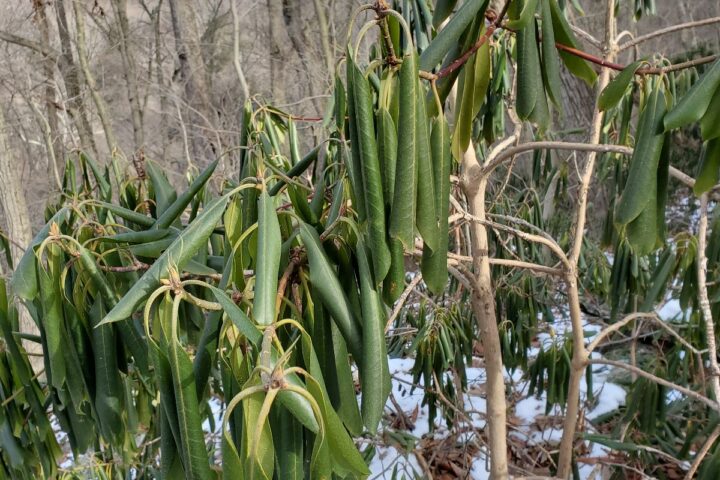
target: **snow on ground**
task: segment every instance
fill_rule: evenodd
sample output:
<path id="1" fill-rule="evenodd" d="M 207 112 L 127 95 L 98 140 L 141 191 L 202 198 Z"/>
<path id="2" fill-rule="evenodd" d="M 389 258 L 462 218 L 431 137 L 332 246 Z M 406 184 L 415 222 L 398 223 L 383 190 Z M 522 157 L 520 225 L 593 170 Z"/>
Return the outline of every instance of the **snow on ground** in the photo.
<path id="1" fill-rule="evenodd" d="M 506 379 L 523 398 L 515 404 L 512 412 L 517 419 L 517 428 L 510 431 L 510 435 L 530 445 L 552 446 L 559 443 L 562 433 L 560 429 L 552 427 L 543 428 L 538 420 L 546 417 L 545 412 L 546 394 L 539 397 L 527 395 L 528 383 L 522 380 L 522 372 L 516 371 L 511 375 L 506 373 Z M 421 405 L 422 397 L 422 378 L 415 391 L 411 393 L 412 371 L 413 359 L 390 359 L 390 369 L 393 380 L 393 392 L 399 405 L 406 414 L 411 415 L 417 410 L 417 416 L 414 430 L 410 433 L 419 440 L 424 436 L 430 435 L 428 421 L 428 409 Z M 405 478 L 422 478 L 423 474 L 414 453 L 402 452 L 395 446 L 377 445 L 377 453 L 370 466 L 372 474 L 370 479 L 391 479 L 394 472 L 404 473 Z M 625 390 L 607 380 L 611 369 L 598 365 L 594 370 L 593 386 L 597 405 L 585 415 L 589 419 L 593 419 L 612 411 L 624 404 L 625 398 Z M 466 368 L 468 379 L 468 391 L 464 397 L 465 408 L 472 420 L 473 427 L 481 430 L 485 428 L 486 401 L 479 393 L 486 380 L 484 368 Z M 488 478 L 485 452 L 481 450 L 475 458 L 470 471 L 470 478 L 480 480 Z M 443 419 L 436 418 L 435 423 L 437 428 L 433 438 L 442 438 L 448 435 Z M 590 456 L 604 456 L 607 452 L 599 445 L 590 445 Z M 591 465 L 582 465 L 580 469 L 582 478 L 589 478 L 593 468 Z M 550 416 L 563 416 L 557 407 L 549 412 Z M 389 401 L 385 409 L 395 412 L 395 407 Z M 582 396 L 586 395 L 586 385 L 583 381 L 581 388 Z M 469 442 L 473 438 L 464 438 Z M 401 474 L 395 478 L 402 478 Z"/>
<path id="2" fill-rule="evenodd" d="M 523 371 L 517 370 L 505 373 L 506 383 L 512 386 L 516 394 L 509 397 L 520 398 L 510 410 L 510 415 L 513 419 L 513 427 L 508 431 L 511 437 L 530 446 L 537 445 L 547 448 L 558 444 L 562 435 L 557 419 L 563 418 L 563 413 L 557 406 L 545 415 L 546 394 L 528 396 L 529 383 L 523 379 Z M 427 406 L 422 406 L 422 378 L 415 390 L 411 393 L 413 359 L 389 359 L 393 384 L 393 392 L 398 404 L 407 415 L 418 411 L 414 430 L 409 433 L 418 439 L 430 435 Z M 586 412 L 586 419 L 592 420 L 618 409 L 625 403 L 626 392 L 622 387 L 609 381 L 610 367 L 595 365 L 593 369 L 593 391 L 595 399 L 590 410 Z M 423 474 L 413 453 L 401 452 L 394 446 L 378 445 L 376 457 L 371 463 L 372 479 L 391 479 L 395 468 L 405 474 L 405 478 L 422 478 Z M 467 367 L 468 391 L 464 396 L 465 408 L 472 420 L 472 427 L 481 430 L 485 428 L 486 401 L 484 397 L 485 371 L 483 367 Z M 557 310 L 554 323 L 545 325 L 538 337 L 538 344 L 546 348 L 555 342 L 564 341 L 565 335 L 570 333 L 571 326 L 566 312 Z M 485 451 L 481 449 L 470 468 L 470 478 L 480 480 L 488 478 Z M 437 427 L 432 436 L 437 439 L 446 437 L 449 433 L 442 418 L 436 418 L 435 423 Z M 586 322 L 584 329 L 588 342 L 602 329 L 598 325 Z M 608 453 L 603 446 L 590 443 L 588 456 L 603 456 Z M 580 465 L 580 472 L 583 479 L 590 478 L 593 470 L 593 465 Z M 581 384 L 581 396 L 584 401 L 587 394 L 587 386 L 584 380 Z M 531 358 L 538 354 L 539 346 L 528 352 Z M 386 411 L 395 412 L 395 407 L 388 401 Z M 597 353 L 593 353 L 593 359 L 601 356 Z M 547 418 L 555 418 L 555 422 L 548 422 Z"/>
<path id="3" fill-rule="evenodd" d="M 557 406 L 545 415 L 546 394 L 528 396 L 528 383 L 522 379 L 522 372 L 517 370 L 511 373 L 505 372 L 506 382 L 513 387 L 520 398 L 511 410 L 519 425 L 509 431 L 509 436 L 532 445 L 551 447 L 558 444 L 563 431 L 555 426 L 546 427 L 544 419 L 551 417 L 563 418 L 563 413 Z M 397 402 L 405 413 L 418 412 L 414 430 L 410 433 L 418 439 L 429 434 L 428 409 L 422 406 L 422 378 L 412 394 L 411 389 L 413 359 L 390 359 L 390 369 L 393 380 L 393 389 Z M 610 381 L 611 367 L 603 365 L 593 365 L 593 391 L 595 400 L 591 409 L 586 412 L 585 418 L 590 421 L 612 412 L 624 405 L 626 398 L 626 389 Z M 391 479 L 394 469 L 408 478 L 423 478 L 423 473 L 414 454 L 400 451 L 394 446 L 377 445 L 377 453 L 370 466 L 372 472 L 371 479 Z M 473 422 L 473 427 L 482 430 L 485 426 L 486 400 L 479 395 L 486 380 L 484 368 L 468 367 L 466 371 L 468 379 L 468 392 L 464 397 L 465 406 Z M 554 323 L 546 324 L 537 337 L 539 344 L 546 348 L 555 342 L 562 342 L 571 332 L 571 325 L 566 311 L 556 310 Z M 661 319 L 668 321 L 682 318 L 684 314 L 677 300 L 668 298 L 657 311 Z M 470 479 L 483 480 L 489 477 L 486 462 L 486 452 L 480 450 L 470 470 Z M 602 457 L 608 455 L 608 449 L 601 444 L 589 443 L 587 457 Z M 601 331 L 601 326 L 586 321 L 583 327 L 587 342 Z M 437 428 L 433 435 L 435 439 L 448 435 L 443 419 L 438 417 L 435 421 Z M 596 467 L 592 465 L 579 465 L 582 479 L 593 479 Z M 587 398 L 587 384 L 583 380 L 580 385 L 582 401 Z M 538 354 L 539 346 L 528 351 L 531 358 Z M 671 399 L 678 399 L 682 396 L 677 392 L 670 392 Z M 387 411 L 396 411 L 390 401 L 386 407 Z M 592 352 L 592 358 L 603 358 L 598 352 Z M 404 478 L 400 475 L 394 478 Z"/>

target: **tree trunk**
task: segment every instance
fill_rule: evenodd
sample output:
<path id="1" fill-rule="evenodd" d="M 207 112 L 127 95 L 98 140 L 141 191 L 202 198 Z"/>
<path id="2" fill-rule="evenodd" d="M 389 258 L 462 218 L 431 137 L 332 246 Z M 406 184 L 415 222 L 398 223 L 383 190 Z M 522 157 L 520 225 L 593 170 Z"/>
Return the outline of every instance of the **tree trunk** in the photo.
<path id="1" fill-rule="evenodd" d="M 117 32 L 118 36 L 117 43 L 121 55 L 123 66 L 123 75 L 125 79 L 129 104 L 131 113 L 131 120 L 133 129 L 134 147 L 136 152 L 142 148 L 144 143 L 143 126 L 143 115 L 140 100 L 135 64 L 130 51 L 129 40 L 130 34 L 129 23 L 127 15 L 127 0 L 112 0 L 112 6 L 117 19 Z"/>
<path id="2" fill-rule="evenodd" d="M 6 220 L 12 258 L 15 266 L 23 254 L 25 247 L 30 243 L 32 234 L 29 213 L 23 189 L 23 183 L 19 174 L 20 170 L 17 160 L 13 155 L 7 140 L 5 119 L 3 109 L 0 107 L 0 207 Z M 39 329 L 25 308 L 18 304 L 20 331 L 27 334 L 39 335 Z M 42 354 L 42 347 L 37 343 L 23 340 L 23 345 L 28 353 Z M 42 356 L 37 356 L 30 357 L 31 364 L 35 372 L 39 372 L 42 367 Z"/>
<path id="3" fill-rule="evenodd" d="M 62 54 L 62 60 L 58 63 L 60 71 L 64 81 L 67 97 L 65 101 L 65 107 L 76 128 L 80 142 L 80 149 L 88 151 L 97 158 L 98 153 L 91 127 L 88 118 L 87 109 L 81 92 L 79 72 L 74 62 L 72 44 L 64 0 L 54 1 L 58 30 Z"/>
<path id="4" fill-rule="evenodd" d="M 491 479 L 496 480 L 508 479 L 506 404 L 500 340 L 498 330 L 494 295 L 490 270 L 487 228 L 479 221 L 473 221 L 471 227 L 471 253 L 474 273 L 472 299 L 473 312 L 477 321 L 484 354 L 484 359 L 487 377 L 487 416 L 489 427 L 489 443 L 491 463 Z M 462 186 L 468 201 L 469 213 L 479 220 L 485 220 L 485 196 L 488 177 L 479 175 L 480 166 L 475 153 L 473 142 L 464 153 L 462 163 Z"/>
<path id="5" fill-rule="evenodd" d="M 45 79 L 45 106 L 47 115 L 46 119 L 50 137 L 50 141 L 47 146 L 48 150 L 48 176 L 51 177 L 58 175 L 58 166 L 56 162 L 57 158 L 63 159 L 65 155 L 64 151 L 64 147 L 58 126 L 57 106 L 55 100 L 55 60 L 48 55 L 44 55 L 43 62 L 43 71 Z M 49 50 L 50 44 L 49 26 L 45 3 L 37 0 L 34 0 L 34 9 L 40 34 L 41 43 Z"/>
<path id="6" fill-rule="evenodd" d="M 186 121 L 189 127 L 191 150 L 195 161 L 201 160 L 203 164 L 214 157 L 216 147 L 208 139 L 207 130 L 214 128 L 215 117 L 208 94 L 208 90 L 205 75 L 206 68 L 202 58 L 198 33 L 192 25 L 194 18 L 187 0 L 169 0 L 172 24 L 178 61 L 177 75 L 183 84 L 186 109 Z"/>

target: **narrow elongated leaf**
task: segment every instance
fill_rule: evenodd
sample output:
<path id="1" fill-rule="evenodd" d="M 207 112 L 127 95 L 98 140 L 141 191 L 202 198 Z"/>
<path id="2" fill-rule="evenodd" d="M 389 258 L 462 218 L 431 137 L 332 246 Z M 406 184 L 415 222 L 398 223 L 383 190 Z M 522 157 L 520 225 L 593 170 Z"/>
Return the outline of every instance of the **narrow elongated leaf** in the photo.
<path id="1" fill-rule="evenodd" d="M 160 284 L 161 279 L 167 278 L 169 269 L 173 267 L 180 271 L 208 239 L 222 215 L 229 200 L 229 196 L 224 196 L 213 201 L 179 236 L 123 297 L 119 303 L 106 315 L 101 324 L 116 322 L 130 317 L 134 312 Z"/>
<path id="2" fill-rule="evenodd" d="M 714 95 L 720 87 L 720 60 L 716 60 L 703 75 L 666 115 L 664 122 L 665 130 L 670 130 L 678 128 L 700 120 L 706 112 L 712 100 Z"/>
<path id="3" fill-rule="evenodd" d="M 112 197 L 112 187 L 109 181 L 103 174 L 98 164 L 90 156 L 81 151 L 80 156 L 81 160 L 89 166 L 96 181 L 101 197 L 108 202 Z"/>
<path id="4" fill-rule="evenodd" d="M 424 246 L 421 267 L 423 279 L 431 292 L 439 296 L 444 290 L 448 281 L 447 253 L 449 240 L 448 231 L 448 222 L 450 187 L 451 156 L 450 149 L 449 128 L 445 117 L 433 119 L 431 137 L 431 148 L 435 175 L 436 205 L 439 221 L 439 246 L 434 252 Z"/>
<path id="5" fill-rule="evenodd" d="M 701 132 L 703 140 L 707 141 L 720 137 L 720 87 L 718 87 L 705 113 L 700 120 Z"/>
<path id="6" fill-rule="evenodd" d="M 547 0 L 540 0 L 542 43 L 541 45 L 542 57 L 543 79 L 548 96 L 556 107 L 561 108 L 562 100 L 560 69 L 560 58 L 555 43 L 555 36 L 551 13 L 550 4 Z"/>
<path id="7" fill-rule="evenodd" d="M 537 10 L 538 0 L 522 0 L 522 9 L 515 18 L 511 18 L 506 24 L 507 28 L 514 30 L 520 30 L 526 28 L 534 17 Z"/>
<path id="8" fill-rule="evenodd" d="M 368 231 L 372 250 L 372 258 L 373 270 L 376 284 L 382 282 L 390 266 L 390 255 L 386 240 L 385 208 L 380 167 L 375 132 L 372 93 L 369 83 L 357 66 L 353 64 L 353 89 L 354 115 L 349 120 L 350 124 L 356 123 L 358 142 L 357 146 L 352 147 L 360 149 L 361 163 Z M 348 64 L 353 62 L 348 58 Z"/>
<path id="9" fill-rule="evenodd" d="M 542 81 L 540 63 L 535 36 L 535 27 L 534 23 L 517 34 L 517 97 L 516 106 L 518 116 L 522 119 L 528 119 L 534 110 L 539 97 L 544 94 L 542 86 Z"/>
<path id="10" fill-rule="evenodd" d="M 210 288 L 216 299 L 232 322 L 245 337 L 255 346 L 259 346 L 262 339 L 262 334 L 257 328 L 246 314 L 221 290 L 214 287 Z"/>
<path id="11" fill-rule="evenodd" d="M 628 241 L 632 247 L 635 254 L 641 256 L 650 253 L 655 247 L 657 239 L 657 185 L 656 178 L 653 178 L 649 185 L 645 189 L 643 193 L 647 200 L 647 202 L 638 216 L 633 219 L 626 227 L 626 232 Z"/>
<path id="12" fill-rule="evenodd" d="M 392 305 L 399 297 L 404 289 L 405 271 L 405 263 L 403 247 L 402 243 L 398 240 L 391 238 L 389 243 L 391 255 L 391 267 L 385 279 L 383 286 L 383 298 L 388 305 Z"/>
<path id="13" fill-rule="evenodd" d="M 277 465 L 277 478 L 292 480 L 302 480 L 305 478 L 304 471 L 304 446 L 302 426 L 291 415 L 287 410 L 281 408 L 277 411 L 274 421 L 271 425 L 274 437 L 273 441 L 276 455 Z"/>
<path id="14" fill-rule="evenodd" d="M 443 22 L 449 17 L 453 10 L 458 0 L 438 0 L 435 4 L 435 8 L 433 13 L 432 24 L 435 29 L 438 29 Z"/>
<path id="15" fill-rule="evenodd" d="M 368 468 L 329 401 L 323 380 L 322 372 L 317 357 L 310 340 L 306 335 L 302 337 L 303 358 L 308 366 L 309 372 L 316 381 L 309 381 L 307 387 L 308 391 L 318 403 L 325 428 L 324 446 L 320 446 L 316 443 L 311 464 L 312 478 L 319 478 L 323 477 L 322 473 L 326 471 L 329 453 L 327 449 L 332 447 L 332 470 L 343 479 L 350 475 L 366 477 L 370 473 Z M 321 455 L 317 455 L 318 451 L 326 450 Z"/>
<path id="16" fill-rule="evenodd" d="M 419 95 L 417 99 L 418 104 L 416 120 L 417 135 L 416 140 L 418 177 L 416 223 L 419 232 L 425 244 L 432 250 L 437 250 L 440 234 L 437 214 L 435 206 L 435 187 L 433 165 L 430 149 L 430 136 L 428 126 L 428 120 L 425 109 L 424 95 Z"/>
<path id="17" fill-rule="evenodd" d="M 98 206 L 108 210 L 116 216 L 124 219 L 143 227 L 152 227 L 156 223 L 154 219 L 146 215 L 122 207 L 114 204 L 100 201 L 96 201 Z"/>
<path id="18" fill-rule="evenodd" d="M 205 447 L 204 437 L 195 386 L 192 363 L 187 354 L 177 340 L 170 338 L 168 356 L 173 383 L 178 419 L 178 425 L 180 438 L 181 456 L 184 460 L 184 464 L 187 477 L 198 480 L 211 478 L 208 456 Z"/>
<path id="19" fill-rule="evenodd" d="M 177 193 L 169 182 L 161 167 L 152 161 L 147 161 L 146 164 L 147 173 L 150 178 L 153 189 L 156 206 L 156 217 L 159 219 L 163 214 L 177 198 Z"/>
<path id="20" fill-rule="evenodd" d="M 289 169 L 285 174 L 288 178 L 294 178 L 303 174 L 309 167 L 312 163 L 316 161 L 322 144 L 315 147 Z M 284 179 L 281 179 L 269 189 L 269 196 L 275 196 L 281 190 L 282 186 L 286 183 Z"/>
<path id="21" fill-rule="evenodd" d="M 118 444 L 123 440 L 124 432 L 122 414 L 125 409 L 124 404 L 124 388 L 118 367 L 117 343 L 113 325 L 107 325 L 92 329 L 92 338 L 95 373 L 95 404 L 100 422 L 100 428 L 107 441 Z M 102 318 L 104 311 L 101 300 L 96 300 L 90 311 L 90 315 L 94 327 Z"/>
<path id="22" fill-rule="evenodd" d="M 34 248 L 38 246 L 48 237 L 51 226 L 55 223 L 60 224 L 64 222 L 68 213 L 68 209 L 64 207 L 59 210 L 35 236 L 18 263 L 11 280 L 10 286 L 14 294 L 25 300 L 32 300 L 37 296 L 38 290 L 38 280 L 36 268 L 37 261 Z"/>
<path id="23" fill-rule="evenodd" d="M 384 108 L 380 108 L 378 112 L 378 129 L 377 138 L 378 146 L 378 154 L 382 174 L 383 196 L 386 206 L 390 208 L 394 197 L 394 193 L 397 163 L 397 148 L 398 142 L 396 126 L 389 111 Z"/>
<path id="24" fill-rule="evenodd" d="M 272 324 L 275 319 L 275 303 L 278 285 L 278 272 L 280 263 L 282 242 L 279 224 L 276 211 L 271 197 L 263 190 L 258 201 L 258 237 L 256 259 L 257 263 L 256 267 L 255 294 L 253 302 L 253 314 L 257 323 L 264 326 Z"/>
<path id="25" fill-rule="evenodd" d="M 405 57 L 399 73 L 399 119 L 403 119 L 398 125 L 398 145 L 396 179 L 390 219 L 390 235 L 401 242 L 409 250 L 414 248 L 414 240 L 415 208 L 417 185 L 416 117 L 417 113 L 417 77 L 418 73 L 415 56 L 411 55 Z"/>
<path id="26" fill-rule="evenodd" d="M 676 257 L 675 253 L 670 249 L 666 249 L 663 253 L 654 271 L 651 276 L 652 283 L 646 294 L 645 298 L 640 311 L 652 311 L 654 305 L 660 298 L 667 285 L 670 276 L 675 265 Z"/>
<path id="27" fill-rule="evenodd" d="M 192 183 L 187 190 L 175 199 L 162 213 L 158 218 L 153 225 L 152 229 L 167 229 L 178 218 L 211 177 L 218 164 L 219 159 L 210 163 L 205 169 Z"/>
<path id="28" fill-rule="evenodd" d="M 361 364 L 362 396 L 362 414 L 364 423 L 369 432 L 374 435 L 382 417 L 389 392 L 390 379 L 384 333 L 385 321 L 385 313 L 381 305 L 380 297 L 373 284 L 364 242 L 360 238 L 356 248 L 361 292 L 363 327 L 363 356 Z"/>
<path id="29" fill-rule="evenodd" d="M 665 220 L 665 215 L 668 199 L 669 171 L 671 156 L 671 136 L 666 132 L 658 167 L 657 180 L 657 236 L 659 245 L 664 245 L 667 231 L 667 223 Z"/>
<path id="30" fill-rule="evenodd" d="M 266 417 L 258 432 L 257 427 L 258 418 L 260 414 L 264 399 L 264 394 L 253 394 L 242 405 L 244 422 L 243 431 L 245 438 L 243 442 L 245 478 L 257 480 L 272 480 L 275 464 L 275 449 L 270 425 Z M 248 388 L 257 384 L 256 381 L 250 381 L 242 388 Z M 250 457 L 250 447 L 255 448 L 255 457 Z"/>
<path id="31" fill-rule="evenodd" d="M 699 196 L 708 191 L 717 184 L 720 179 L 720 138 L 716 138 L 707 142 L 703 146 L 700 161 L 698 165 L 698 172 L 696 176 L 696 181 L 693 187 L 693 191 L 695 195 Z"/>
<path id="32" fill-rule="evenodd" d="M 550 2 L 550 6 L 555 36 L 556 41 L 569 47 L 578 48 L 578 46 L 571 28 L 568 23 L 559 6 L 557 0 L 545 0 Z M 591 86 L 595 83 L 597 76 L 594 70 L 590 67 L 586 61 L 578 57 L 567 52 L 561 51 L 560 56 L 568 69 L 574 75 L 584 80 L 587 84 Z"/>
<path id="33" fill-rule="evenodd" d="M 172 231 L 168 229 L 153 229 L 137 232 L 127 232 L 101 237 L 99 239 L 105 242 L 119 243 L 142 244 L 149 242 L 152 242 L 160 240 L 168 236 Z"/>
<path id="34" fill-rule="evenodd" d="M 300 233 L 308 257 L 310 273 L 310 281 L 316 289 L 322 302 L 330 313 L 344 337 L 351 354 L 357 359 L 362 358 L 362 335 L 356 324 L 349 307 L 347 299 L 334 270 L 331 266 L 330 262 L 322 248 L 321 242 L 317 232 L 305 224 L 300 224 Z"/>
<path id="35" fill-rule="evenodd" d="M 334 406 L 340 417 L 350 433 L 357 436 L 362 434 L 363 422 L 357 400 L 357 396 L 355 392 L 353 374 L 350 363 L 346 343 L 337 326 L 332 322 L 328 322 L 331 347 L 330 353 L 332 357 L 328 360 L 332 362 L 336 376 L 337 384 L 336 389 L 338 402 Z M 326 387 L 331 388 L 328 386 L 326 380 Z"/>
<path id="36" fill-rule="evenodd" d="M 598 108 L 602 111 L 612 108 L 618 104 L 625 94 L 637 71 L 643 63 L 642 61 L 638 61 L 631 64 L 624 69 L 609 83 L 601 93 L 598 102 Z"/>
<path id="37" fill-rule="evenodd" d="M 470 144 L 473 122 L 479 111 L 486 94 L 490 79 L 491 63 L 489 45 L 484 43 L 461 72 L 455 110 L 458 114 L 454 131 L 452 145 L 452 151 L 455 158 L 459 159 Z"/>
<path id="38" fill-rule="evenodd" d="M 336 74 L 335 79 L 335 85 L 334 94 L 335 98 L 334 103 L 334 114 L 336 127 L 339 132 L 344 132 L 346 109 L 346 93 L 340 76 Z"/>
<path id="39" fill-rule="evenodd" d="M 48 271 L 38 262 L 37 267 L 37 277 L 39 282 L 40 302 L 42 306 L 42 331 L 50 369 L 48 377 L 52 385 L 58 389 L 62 389 L 66 378 L 66 372 L 65 357 L 63 353 L 63 333 L 65 320 L 62 305 L 62 301 L 64 296 L 61 283 L 62 258 L 59 245 L 51 245 L 47 247 L 48 261 Z"/>
<path id="40" fill-rule="evenodd" d="M 362 171 L 361 151 L 359 147 L 359 135 L 357 123 L 353 121 L 348 121 L 348 128 L 350 136 L 351 150 L 351 154 L 350 158 L 346 158 L 346 164 L 352 188 L 353 207 L 358 213 L 358 221 L 363 222 L 366 216 L 364 189 Z M 354 78 L 357 68 L 351 59 L 354 58 L 352 50 L 348 47 L 346 55 L 349 60 L 346 63 L 347 99 L 348 118 L 352 119 L 356 118 Z"/>
<path id="41" fill-rule="evenodd" d="M 655 198 L 657 186 L 657 170 L 664 140 L 664 135 L 662 129 L 662 123 L 665 112 L 665 97 L 659 93 L 660 88 L 656 88 L 651 94 L 641 115 L 639 122 L 637 140 L 631 160 L 626 184 L 616 210 L 615 221 L 621 225 L 629 223 L 641 214 L 650 201 L 655 202 Z M 646 217 L 646 224 L 649 225 L 649 218 Z M 657 209 L 654 204 L 652 210 Z"/>
<path id="42" fill-rule="evenodd" d="M 476 17 L 482 17 L 484 10 L 487 6 L 487 0 L 466 0 L 436 37 L 432 40 L 428 46 L 422 53 L 419 60 L 420 69 L 430 71 L 436 67 L 450 50 L 458 41 L 463 32 L 472 22 Z"/>

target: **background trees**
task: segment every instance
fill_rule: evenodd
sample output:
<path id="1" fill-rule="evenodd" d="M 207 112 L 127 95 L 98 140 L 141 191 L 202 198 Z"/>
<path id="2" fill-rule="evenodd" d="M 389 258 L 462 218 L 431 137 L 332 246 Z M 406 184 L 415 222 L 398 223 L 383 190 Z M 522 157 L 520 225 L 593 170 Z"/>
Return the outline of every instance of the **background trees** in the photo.
<path id="1" fill-rule="evenodd" d="M 700 475 L 716 476 L 718 386 L 715 345 L 717 227 L 712 211 L 717 172 L 717 4 L 657 5 L 685 23 L 658 31 L 649 2 L 607 2 L 595 11 L 547 0 L 502 2 L 378 2 L 357 11 L 348 30 L 350 4 L 187 2 L 77 2 L 17 2 L 0 34 L 6 51 L 4 154 L 0 154 L 9 267 L 17 269 L 7 296 L 22 299 L 38 330 L 21 329 L 12 301 L 2 297 L 4 387 L 3 464 L 8 475 L 53 474 L 59 449 L 43 409 L 65 430 L 74 458 L 90 450 L 91 467 L 154 476 L 208 477 L 216 450 L 226 475 L 365 475 L 369 471 L 350 438 L 361 439 L 361 450 L 368 459 L 404 429 L 381 417 L 397 376 L 386 356 L 413 358 L 412 383 L 423 388 L 431 426 L 439 408 L 455 441 L 469 427 L 476 437 L 450 444 L 455 449 L 472 444 L 489 455 L 491 475 L 552 474 L 565 478 L 593 460 L 619 464 L 619 476 L 640 470 L 655 476 L 689 474 L 705 459 Z M 544 400 L 553 437 L 530 462 L 514 441 L 520 396 Z M 481 432 L 465 410 L 466 362 L 482 357 L 486 425 Z M 596 415 L 604 386 L 626 382 L 627 406 Z M 43 346 L 43 363 L 30 366 L 19 340 Z M 206 437 L 202 421 L 221 422 L 219 446 Z M 679 302 L 678 319 L 654 313 L 666 300 Z M 595 387 L 592 379 L 608 380 L 604 365 L 631 374 Z M 434 455 L 418 465 L 426 476 L 444 468 Z M 22 188 L 51 193 L 24 207 Z M 44 229 L 30 243 L 29 218 L 39 227 L 47 198 Z M 359 369 L 360 408 L 354 394 L 352 363 Z M 389 402 L 399 419 L 407 416 L 394 393 Z M 24 257 L 9 247 L 30 244 Z"/>

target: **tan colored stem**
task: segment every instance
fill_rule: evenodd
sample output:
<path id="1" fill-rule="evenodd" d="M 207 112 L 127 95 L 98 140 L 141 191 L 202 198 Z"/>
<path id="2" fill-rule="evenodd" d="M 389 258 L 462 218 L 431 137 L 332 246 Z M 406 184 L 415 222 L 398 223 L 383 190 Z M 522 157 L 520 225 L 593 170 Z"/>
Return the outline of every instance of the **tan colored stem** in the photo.
<path id="1" fill-rule="evenodd" d="M 386 323 L 385 332 L 389 331 L 390 328 L 402 309 L 409 296 L 411 292 L 415 289 L 422 279 L 422 274 L 418 271 L 415 276 L 405 289 L 398 299 L 393 310 Z"/>
<path id="2" fill-rule="evenodd" d="M 640 36 L 619 46 L 618 50 L 622 51 L 657 37 L 678 31 L 709 25 L 716 23 L 720 23 L 720 17 L 713 17 L 711 18 L 674 25 L 654 31 L 645 35 Z"/>
<path id="3" fill-rule="evenodd" d="M 104 131 L 105 137 L 111 157 L 117 148 L 117 144 L 107 112 L 105 102 L 102 98 L 98 90 L 96 82 L 89 65 L 87 50 L 85 26 L 85 21 L 84 17 L 85 13 L 79 5 L 79 0 L 73 0 L 72 2 L 76 26 L 76 45 L 80 70 L 91 95 Z"/>
<path id="4" fill-rule="evenodd" d="M 250 96 L 250 90 L 244 74 L 240 60 L 240 31 L 239 16 L 237 10 L 236 0 L 230 0 L 230 4 L 233 21 L 233 58 L 234 66 L 246 101 Z"/>
<path id="5" fill-rule="evenodd" d="M 706 282 L 707 270 L 707 259 L 706 255 L 708 216 L 708 195 L 706 193 L 700 196 L 700 215 L 699 219 L 697 240 L 698 244 L 697 251 L 697 276 L 699 303 L 705 326 L 710 368 L 710 380 L 712 391 L 716 401 L 720 401 L 720 366 L 718 365 L 715 327 L 709 300 Z"/>
<path id="6" fill-rule="evenodd" d="M 580 408 L 580 384 L 586 367 L 589 354 L 585 347 L 585 343 L 577 275 L 577 267 L 582 248 L 587 211 L 587 198 L 597 156 L 597 150 L 590 150 L 584 169 L 581 175 L 577 203 L 577 215 L 572 246 L 568 256 L 569 262 L 566 281 L 572 329 L 573 346 L 572 369 L 568 387 L 566 413 L 563 425 L 563 433 L 559 449 L 558 474 L 559 478 L 569 478 L 570 474 L 578 416 Z M 606 9 L 605 42 L 605 60 L 611 62 L 615 55 L 615 0 L 607 0 Z M 598 106 L 596 99 L 593 117 L 589 144 L 599 145 L 602 131 L 603 115 Z M 600 94 L 609 82 L 609 69 L 602 69 L 596 88 L 596 98 L 599 99 Z"/>
<path id="7" fill-rule="evenodd" d="M 696 472 L 702 463 L 702 461 L 712 446 L 720 435 L 720 425 L 718 425 L 713 431 L 704 444 L 700 451 L 696 455 L 695 459 L 692 464 L 685 477 L 685 480 L 692 480 Z"/>
<path id="8" fill-rule="evenodd" d="M 622 362 L 601 358 L 588 360 L 586 364 L 591 365 L 607 365 L 623 369 L 635 374 L 640 377 L 643 377 L 656 383 L 675 390 L 706 405 L 717 412 L 720 412 L 720 404 L 709 398 L 693 390 L 674 383 L 634 366 Z"/>
<path id="9" fill-rule="evenodd" d="M 506 403 L 501 351 L 488 253 L 488 236 L 485 224 L 485 196 L 488 177 L 482 177 L 479 181 L 475 181 L 481 168 L 472 143 L 464 153 L 462 161 L 462 186 L 468 201 L 469 214 L 481 221 L 471 222 L 471 249 L 474 271 L 472 299 L 473 310 L 479 329 L 481 342 L 484 352 L 487 377 L 487 411 L 489 427 L 489 438 L 491 478 L 501 480 L 508 478 Z"/>

